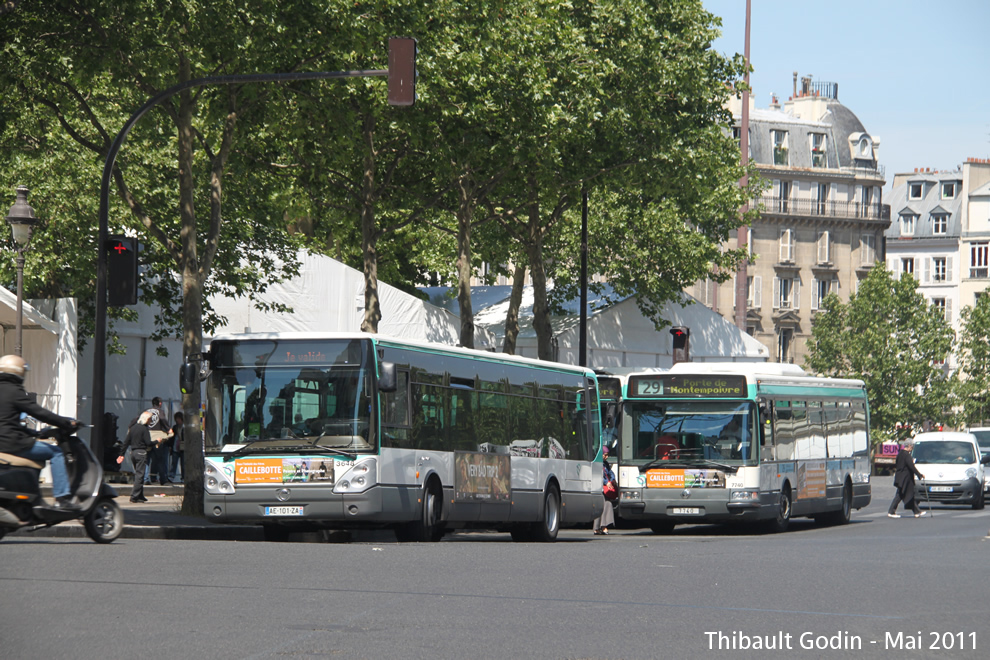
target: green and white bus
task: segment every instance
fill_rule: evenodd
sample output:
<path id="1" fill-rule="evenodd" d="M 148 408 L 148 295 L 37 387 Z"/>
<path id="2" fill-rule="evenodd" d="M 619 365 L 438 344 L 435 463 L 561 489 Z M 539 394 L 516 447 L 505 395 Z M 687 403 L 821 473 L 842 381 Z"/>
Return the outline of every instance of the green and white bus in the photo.
<path id="1" fill-rule="evenodd" d="M 599 403 L 596 376 L 588 369 L 492 353 L 415 342 L 362 333 L 305 334 L 283 333 L 233 335 L 214 338 L 200 363 L 184 364 L 182 379 L 205 378 L 205 515 L 216 522 L 262 524 L 267 539 L 284 539 L 292 530 L 392 527 L 400 540 L 438 541 L 448 529 L 475 527 L 510 531 L 514 540 L 554 541 L 560 527 L 590 523 L 602 510 Z"/>
<path id="2" fill-rule="evenodd" d="M 869 418 L 867 398 L 863 381 L 812 377 L 794 365 L 763 363 L 687 363 L 679 363 L 667 370 L 633 372 L 619 376 L 622 390 L 621 413 L 605 415 L 615 419 L 620 497 L 617 510 L 621 519 L 642 522 L 658 534 L 668 533 L 678 524 L 761 521 L 775 531 L 784 531 L 793 517 L 812 517 L 821 521 L 842 524 L 850 520 L 851 510 L 867 506 L 871 500 Z"/>

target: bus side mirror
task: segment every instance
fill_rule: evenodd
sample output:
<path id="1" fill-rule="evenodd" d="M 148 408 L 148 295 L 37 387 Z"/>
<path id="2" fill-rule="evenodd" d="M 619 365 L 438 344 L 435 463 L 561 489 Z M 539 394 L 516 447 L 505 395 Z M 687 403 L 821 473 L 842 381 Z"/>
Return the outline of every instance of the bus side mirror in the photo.
<path id="1" fill-rule="evenodd" d="M 395 392 L 397 389 L 397 373 L 395 363 L 387 362 L 382 362 L 380 366 L 381 372 L 378 381 L 378 388 L 380 392 Z"/>
<path id="2" fill-rule="evenodd" d="M 192 362 L 185 362 L 180 368 L 180 389 L 183 394 L 187 394 L 191 392 L 195 383 L 198 382 L 200 370 L 198 363 Z"/>

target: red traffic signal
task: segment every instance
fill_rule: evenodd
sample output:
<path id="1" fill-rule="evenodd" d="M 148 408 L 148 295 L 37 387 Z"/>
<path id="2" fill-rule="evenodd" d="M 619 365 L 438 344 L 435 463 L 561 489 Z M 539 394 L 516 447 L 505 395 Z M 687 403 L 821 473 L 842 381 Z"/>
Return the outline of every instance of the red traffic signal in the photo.
<path id="1" fill-rule="evenodd" d="M 674 364 L 682 362 L 690 361 L 689 350 L 689 342 L 690 332 L 689 328 L 682 326 L 673 326 L 669 331 L 672 337 L 672 360 Z"/>

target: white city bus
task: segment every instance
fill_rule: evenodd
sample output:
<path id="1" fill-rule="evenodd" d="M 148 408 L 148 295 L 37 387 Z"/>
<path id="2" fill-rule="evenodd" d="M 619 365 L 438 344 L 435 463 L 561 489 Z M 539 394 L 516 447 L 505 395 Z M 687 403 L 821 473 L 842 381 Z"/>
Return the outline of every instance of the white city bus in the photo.
<path id="1" fill-rule="evenodd" d="M 622 386 L 621 413 L 605 415 L 614 418 L 620 487 L 619 518 L 646 523 L 656 534 L 668 533 L 678 524 L 762 521 L 775 531 L 784 531 L 793 517 L 809 517 L 840 524 L 849 522 L 851 510 L 865 507 L 871 500 L 868 403 L 863 381 L 812 377 L 796 366 L 764 363 L 685 363 L 663 370 L 635 372 L 618 376 Z"/>
<path id="2" fill-rule="evenodd" d="M 448 528 L 478 527 L 510 531 L 514 540 L 554 541 L 561 526 L 589 523 L 602 512 L 599 404 L 596 377 L 589 369 L 492 353 L 413 342 L 360 333 L 309 334 L 283 333 L 234 335 L 215 338 L 203 358 L 201 378 L 205 378 L 205 514 L 213 521 L 262 524 L 267 538 L 278 541 L 294 530 L 321 528 L 392 527 L 400 540 L 437 541 Z M 195 377 L 201 365 L 191 362 L 184 366 L 183 379 Z"/>

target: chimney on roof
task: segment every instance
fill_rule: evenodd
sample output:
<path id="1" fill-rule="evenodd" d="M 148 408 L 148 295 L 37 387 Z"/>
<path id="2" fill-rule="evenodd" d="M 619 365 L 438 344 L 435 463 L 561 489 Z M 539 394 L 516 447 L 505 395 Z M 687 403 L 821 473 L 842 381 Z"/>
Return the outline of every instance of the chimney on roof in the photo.
<path id="1" fill-rule="evenodd" d="M 793 75 L 793 93 L 792 98 L 797 97 L 798 90 L 797 86 L 798 76 L 798 72 L 794 70 Z"/>

